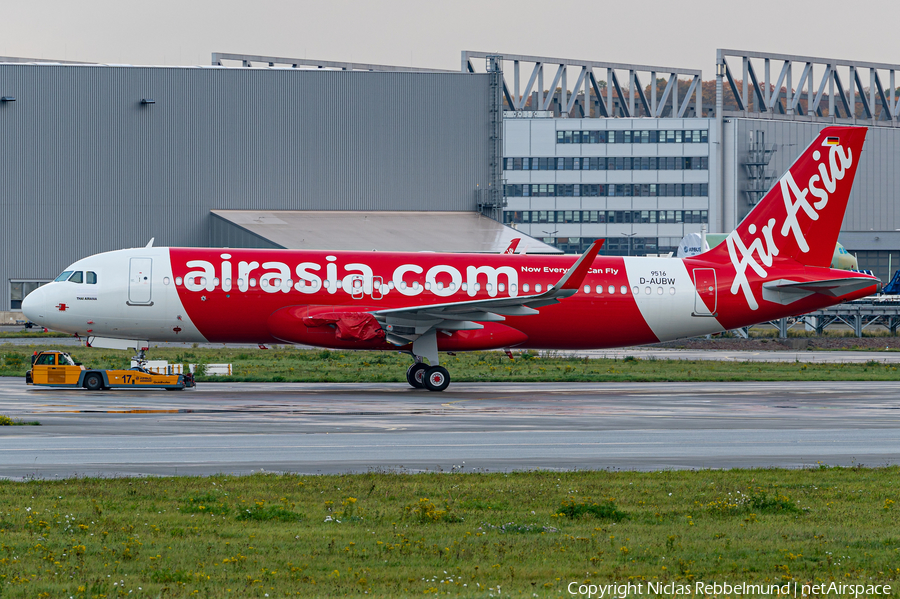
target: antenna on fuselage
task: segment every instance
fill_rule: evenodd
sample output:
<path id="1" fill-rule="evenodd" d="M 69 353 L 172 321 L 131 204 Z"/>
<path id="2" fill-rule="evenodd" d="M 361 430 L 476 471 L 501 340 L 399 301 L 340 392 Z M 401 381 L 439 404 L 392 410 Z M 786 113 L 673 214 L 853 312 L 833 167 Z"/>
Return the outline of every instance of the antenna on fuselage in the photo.
<path id="1" fill-rule="evenodd" d="M 153 238 L 151 238 L 145 248 L 149 248 L 153 247 L 153 242 L 154 244 L 155 237 Z"/>

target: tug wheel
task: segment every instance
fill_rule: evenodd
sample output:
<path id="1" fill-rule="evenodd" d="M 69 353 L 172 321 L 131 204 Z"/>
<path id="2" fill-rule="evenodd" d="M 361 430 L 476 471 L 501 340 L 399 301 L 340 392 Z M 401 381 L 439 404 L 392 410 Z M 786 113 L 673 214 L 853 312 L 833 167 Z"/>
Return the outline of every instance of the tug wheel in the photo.
<path id="1" fill-rule="evenodd" d="M 103 389 L 103 382 L 102 378 L 99 374 L 95 373 L 91 373 L 86 376 L 84 380 L 84 387 L 89 390 L 94 391 L 98 391 Z"/>

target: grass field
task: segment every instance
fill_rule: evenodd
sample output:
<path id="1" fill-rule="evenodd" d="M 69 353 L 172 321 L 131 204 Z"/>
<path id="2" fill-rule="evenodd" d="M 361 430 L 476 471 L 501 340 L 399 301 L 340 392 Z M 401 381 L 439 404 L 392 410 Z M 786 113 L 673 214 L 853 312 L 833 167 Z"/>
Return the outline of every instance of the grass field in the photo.
<path id="1" fill-rule="evenodd" d="M 894 597 L 900 595 L 900 468 L 859 469 L 620 472 L 443 473 L 413 475 L 386 473 L 334 476 L 259 475 L 244 477 L 37 480 L 23 483 L 0 481 L 0 597 L 330 597 L 345 596 L 410 597 L 436 594 L 469 597 L 567 597 L 569 582 L 698 582 L 892 584 Z M 835 365 L 584 359 L 526 353 L 511 361 L 502 353 L 482 352 L 446 358 L 456 381 L 611 381 L 898 380 L 896 367 L 879 363 Z M 390 353 L 284 349 L 259 350 L 153 349 L 152 358 L 182 363 L 233 363 L 235 375 L 224 380 L 277 381 L 403 381 L 409 357 Z M 131 352 L 77 348 L 72 355 L 93 367 L 128 367 Z M 23 376 L 34 348 L 0 345 L 0 375 Z"/>
<path id="2" fill-rule="evenodd" d="M 326 597 L 360 595 L 399 597 L 430 595 L 544 597 L 566 596 L 569 582 L 639 581 L 760 583 L 821 582 L 892 584 L 895 597 L 900 575 L 900 483 L 900 468 L 636 472 L 368 474 L 335 476 L 254 475 L 247 477 L 108 479 L 14 482 L 0 481 L 0 597 Z"/>
<path id="3" fill-rule="evenodd" d="M 71 337 L 71 334 L 51 332 L 45 333 L 41 332 L 41 329 L 37 329 L 33 330 L 13 331 L 0 331 L 0 339 L 7 338 L 58 338 Z"/>
<path id="4" fill-rule="evenodd" d="M 500 352 L 472 352 L 442 357 L 442 364 L 450 370 L 452 379 L 457 382 L 505 382 L 546 381 L 550 382 L 685 381 L 868 380 L 898 380 L 900 376 L 896 366 L 873 361 L 862 364 L 818 364 L 657 360 L 576 358 L 544 353 L 517 352 L 515 361 Z M 231 349 L 166 349 L 151 349 L 150 356 L 154 359 L 164 359 L 174 363 L 232 363 L 234 375 L 229 377 L 198 377 L 198 380 L 239 381 L 355 382 L 405 382 L 405 373 L 412 360 L 407 356 L 392 352 L 343 352 L 286 348 L 263 350 Z M 89 348 L 71 348 L 73 356 L 91 368 L 129 368 L 132 352 Z M 23 376 L 30 365 L 30 356 L 36 348 L 8 345 L 0 345 L 0 376 Z"/>

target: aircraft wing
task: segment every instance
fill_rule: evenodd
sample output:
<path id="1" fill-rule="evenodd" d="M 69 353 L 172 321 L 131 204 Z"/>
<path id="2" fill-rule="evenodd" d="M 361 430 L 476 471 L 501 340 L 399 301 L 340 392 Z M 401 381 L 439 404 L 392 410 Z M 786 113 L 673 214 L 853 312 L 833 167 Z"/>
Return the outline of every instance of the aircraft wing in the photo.
<path id="1" fill-rule="evenodd" d="M 371 313 L 381 325 L 388 342 L 402 346 L 415 341 L 418 337 L 435 330 L 472 330 L 484 328 L 479 322 L 497 322 L 505 320 L 505 316 L 524 316 L 538 314 L 541 307 L 557 303 L 561 300 L 577 293 L 604 240 L 597 240 L 554 285 L 544 292 L 539 294 L 425 305 L 403 308 L 380 310 Z"/>

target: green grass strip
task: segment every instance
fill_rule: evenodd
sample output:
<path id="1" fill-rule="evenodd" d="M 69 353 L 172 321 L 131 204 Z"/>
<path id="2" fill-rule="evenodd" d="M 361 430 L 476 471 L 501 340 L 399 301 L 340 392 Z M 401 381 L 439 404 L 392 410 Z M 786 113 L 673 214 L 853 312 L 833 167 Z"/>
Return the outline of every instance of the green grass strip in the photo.
<path id="1" fill-rule="evenodd" d="M 566 597 L 568 583 L 620 581 L 693 584 L 697 581 L 783 585 L 789 583 L 892 584 L 895 593 L 900 581 L 900 468 L 823 468 L 802 470 L 757 469 L 732 471 L 457 473 L 314 476 L 264 474 L 242 477 L 35 480 L 27 482 L 0 481 L 0 597 L 328 597 L 347 596 L 408 597 L 439 594 L 467 597 L 510 596 Z"/>
<path id="2" fill-rule="evenodd" d="M 459 382 L 590 382 L 749 381 L 899 380 L 898 366 L 879 362 L 814 364 L 795 362 L 779 363 L 634 359 L 603 359 L 540 355 L 535 352 L 517 352 L 513 361 L 501 352 L 472 352 L 442 357 L 442 364 L 450 370 L 452 381 Z M 288 348 L 266 350 L 226 349 L 151 349 L 149 357 L 176 363 L 233 363 L 233 376 L 198 377 L 198 380 L 244 382 L 405 382 L 405 372 L 411 362 L 409 357 L 395 352 L 304 350 Z M 71 348 L 74 359 L 95 368 L 129 368 L 132 352 L 90 348 Z M 0 349 L 0 376 L 23 376 L 30 366 L 31 354 L 37 348 L 3 345 Z"/>
<path id="3" fill-rule="evenodd" d="M 72 337 L 72 335 L 66 333 L 50 332 L 45 333 L 41 332 L 41 328 L 33 331 L 27 330 L 13 332 L 5 331 L 0 331 L 0 339 L 23 338 L 32 338 L 36 339 L 43 338 L 59 338 Z"/>

